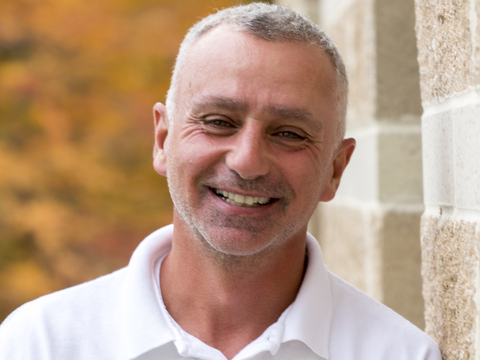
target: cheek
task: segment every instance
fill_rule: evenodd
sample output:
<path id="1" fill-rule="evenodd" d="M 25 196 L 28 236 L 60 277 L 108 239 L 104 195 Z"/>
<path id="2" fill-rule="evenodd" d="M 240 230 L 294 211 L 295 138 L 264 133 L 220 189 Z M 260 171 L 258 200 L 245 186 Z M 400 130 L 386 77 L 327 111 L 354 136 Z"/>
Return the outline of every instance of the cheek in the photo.
<path id="1" fill-rule="evenodd" d="M 322 167 L 320 159 L 312 159 L 312 157 L 299 157 L 297 158 L 293 158 L 288 163 L 284 162 L 284 174 L 288 174 L 289 182 L 294 189 L 298 197 L 303 197 L 305 202 L 312 201 L 319 201 L 320 196 L 325 185 L 326 173 L 326 167 Z"/>
<path id="2" fill-rule="evenodd" d="M 167 155 L 167 175 L 171 188 L 180 189 L 184 192 L 192 193 L 192 191 L 197 192 L 192 188 L 196 188 L 199 180 L 203 175 L 211 170 L 216 162 L 211 159 L 211 154 L 206 151 L 203 146 L 199 146 L 198 142 L 186 140 L 176 144 L 172 144 L 171 150 Z"/>
<path id="3" fill-rule="evenodd" d="M 182 162 L 188 166 L 192 167 L 195 172 L 205 172 L 224 160 L 226 154 L 229 150 L 229 142 L 228 137 L 224 138 L 217 138 L 207 135 L 202 131 L 195 131 L 187 138 L 183 139 L 179 145 L 177 152 L 182 159 Z"/>

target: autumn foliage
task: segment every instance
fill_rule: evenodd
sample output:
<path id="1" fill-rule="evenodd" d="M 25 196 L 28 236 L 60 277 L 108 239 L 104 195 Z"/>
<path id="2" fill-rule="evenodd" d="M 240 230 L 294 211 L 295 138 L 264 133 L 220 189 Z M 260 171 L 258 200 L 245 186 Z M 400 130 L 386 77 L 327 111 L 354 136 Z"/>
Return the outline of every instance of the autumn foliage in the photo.
<path id="1" fill-rule="evenodd" d="M 157 100 L 163 102 L 169 83 L 171 68 L 181 40 L 189 27 L 200 18 L 213 11 L 240 2 L 224 0 L 1 0 L 0 5 L 0 321 L 17 306 L 41 295 L 88 280 L 126 265 L 135 245 L 153 230 L 170 222 L 172 207 L 165 180 L 153 171 L 151 158 L 153 136 L 152 107 Z"/>

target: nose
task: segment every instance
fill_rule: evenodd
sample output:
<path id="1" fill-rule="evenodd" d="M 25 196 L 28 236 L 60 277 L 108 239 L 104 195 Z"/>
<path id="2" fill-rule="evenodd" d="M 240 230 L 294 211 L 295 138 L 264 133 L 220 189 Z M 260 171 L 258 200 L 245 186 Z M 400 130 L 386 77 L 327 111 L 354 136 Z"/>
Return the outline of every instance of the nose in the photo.
<path id="1" fill-rule="evenodd" d="M 269 172 L 268 149 L 268 144 L 260 129 L 247 129 L 245 128 L 234 136 L 232 145 L 226 156 L 226 165 L 244 179 L 254 179 L 265 175 Z"/>

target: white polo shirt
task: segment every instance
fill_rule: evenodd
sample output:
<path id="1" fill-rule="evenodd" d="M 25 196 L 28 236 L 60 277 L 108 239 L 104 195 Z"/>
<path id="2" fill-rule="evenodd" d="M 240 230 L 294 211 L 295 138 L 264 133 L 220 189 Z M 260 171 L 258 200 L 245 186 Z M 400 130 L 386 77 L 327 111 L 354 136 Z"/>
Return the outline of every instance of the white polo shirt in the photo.
<path id="1" fill-rule="evenodd" d="M 86 283 L 42 297 L 24 305 L 11 314 L 0 327 L 0 360 L 68 360 L 97 360 L 202 359 L 225 360 L 225 355 L 182 330 L 167 312 L 162 300 L 159 283 L 159 272 L 161 260 L 170 252 L 173 229 L 172 224 L 151 234 L 139 245 L 126 268 Z M 248 345 L 235 356 L 234 360 L 254 359 L 377 360 L 442 360 L 437 346 L 426 334 L 391 310 L 357 290 L 326 270 L 320 249 L 315 239 L 307 234 L 308 266 L 304 279 L 296 299 L 272 325 L 257 339 Z"/>

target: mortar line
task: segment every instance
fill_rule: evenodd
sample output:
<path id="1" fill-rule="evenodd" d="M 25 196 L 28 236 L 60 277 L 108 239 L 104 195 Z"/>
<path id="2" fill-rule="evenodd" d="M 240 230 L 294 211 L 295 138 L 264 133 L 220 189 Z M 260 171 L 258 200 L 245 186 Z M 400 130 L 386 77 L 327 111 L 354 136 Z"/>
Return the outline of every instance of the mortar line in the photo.
<path id="1" fill-rule="evenodd" d="M 468 106 L 477 105 L 480 103 L 480 86 L 476 86 L 468 91 L 445 100 L 439 103 L 431 104 L 422 104 L 423 108 L 423 113 L 422 117 L 430 116 L 445 112 L 449 110 L 454 110 L 459 108 Z"/>
<path id="2" fill-rule="evenodd" d="M 466 209 L 458 208 L 453 205 L 425 205 L 424 215 L 430 216 L 441 217 L 445 217 L 454 220 L 461 220 L 469 222 L 480 223 L 480 209 Z"/>

